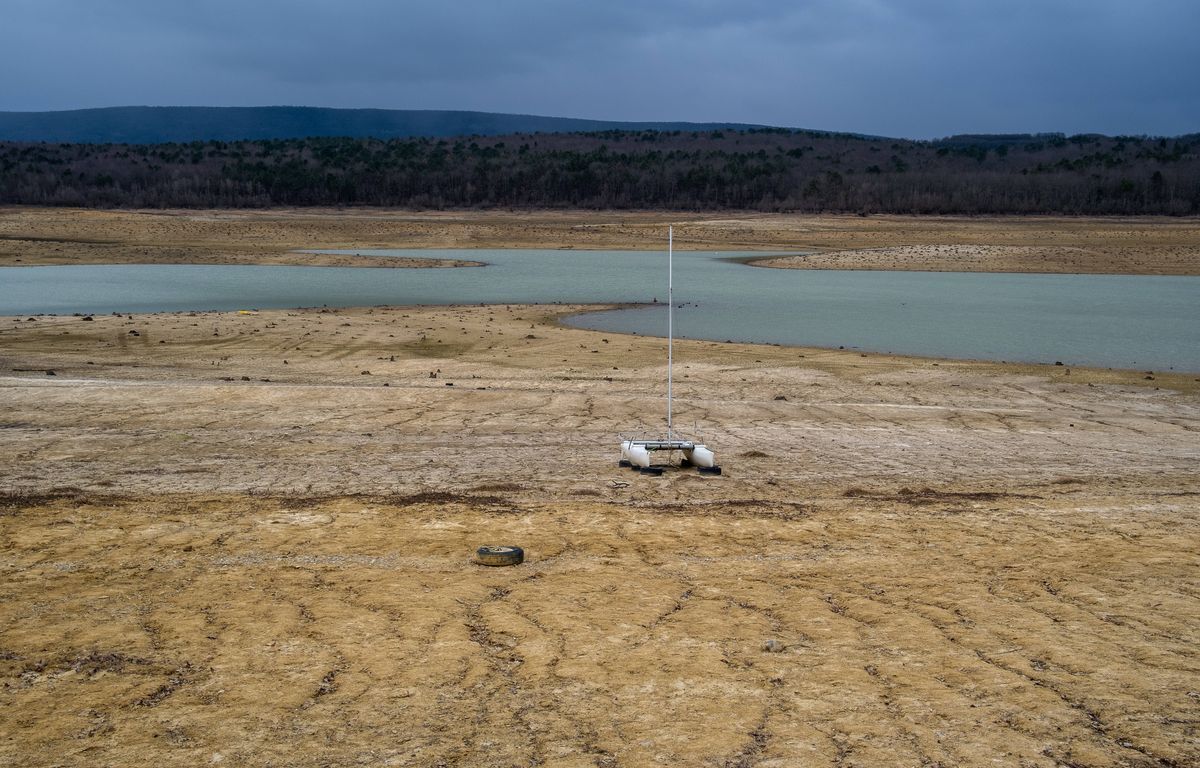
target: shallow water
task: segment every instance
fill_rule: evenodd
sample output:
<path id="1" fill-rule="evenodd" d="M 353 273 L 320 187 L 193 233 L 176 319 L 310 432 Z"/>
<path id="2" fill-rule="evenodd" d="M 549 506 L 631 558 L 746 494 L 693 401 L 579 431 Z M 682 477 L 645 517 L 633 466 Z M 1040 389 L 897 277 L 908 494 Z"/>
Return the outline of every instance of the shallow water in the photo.
<path id="1" fill-rule="evenodd" d="M 729 259 L 734 253 L 675 253 L 676 334 L 681 337 L 849 348 L 942 357 L 1047 362 L 1129 368 L 1200 371 L 1200 277 L 1187 277 L 780 270 L 750 267 Z M 603 330 L 666 335 L 666 255 L 660 252 L 528 250 L 447 250 L 429 251 L 361 250 L 363 254 L 487 260 L 488 267 L 452 269 L 367 269 L 318 267 L 131 265 L 3 268 L 0 272 L 0 314 L 143 312 L 393 304 L 659 302 L 659 306 L 581 315 L 568 321 L 573 325 Z"/>

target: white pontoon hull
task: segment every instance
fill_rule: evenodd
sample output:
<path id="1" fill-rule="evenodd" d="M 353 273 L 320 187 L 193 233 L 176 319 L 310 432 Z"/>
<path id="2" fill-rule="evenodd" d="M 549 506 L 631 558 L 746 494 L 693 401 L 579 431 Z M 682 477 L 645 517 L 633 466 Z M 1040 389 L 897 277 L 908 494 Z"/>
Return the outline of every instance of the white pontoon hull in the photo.
<path id="1" fill-rule="evenodd" d="M 684 459 L 694 466 L 710 468 L 715 466 L 715 454 L 704 445 L 687 440 L 671 439 L 639 439 L 621 441 L 621 458 L 636 467 L 650 467 L 650 451 L 679 450 L 683 455 Z"/>

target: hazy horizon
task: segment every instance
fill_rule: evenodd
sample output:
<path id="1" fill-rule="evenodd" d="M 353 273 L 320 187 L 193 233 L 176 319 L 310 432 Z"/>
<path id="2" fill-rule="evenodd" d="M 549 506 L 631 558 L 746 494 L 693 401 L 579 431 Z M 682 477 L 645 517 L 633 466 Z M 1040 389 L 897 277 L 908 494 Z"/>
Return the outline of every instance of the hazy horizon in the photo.
<path id="1" fill-rule="evenodd" d="M 15 0 L 5 12 L 12 38 L 0 51 L 0 65 L 9 75 L 0 99 L 2 111 L 58 111 L 116 106 L 309 106 L 334 108 L 474 111 L 620 121 L 734 122 L 919 139 L 966 133 L 1077 133 L 1177 135 L 1200 131 L 1200 49 L 1191 38 L 1200 25 L 1200 4 L 1178 0 L 1133 4 L 1123 0 L 1012 0 L 1006 4 L 959 0 L 808 0 L 790 3 L 669 0 L 650 8 L 625 0 L 604 4 L 519 0 L 500 6 L 478 0 L 399 7 L 384 0 L 333 3 L 326 0 L 268 0 L 247 6 L 228 0 L 202 0 L 185 6 L 149 0 L 125 0 L 100 6 L 80 0 Z"/>

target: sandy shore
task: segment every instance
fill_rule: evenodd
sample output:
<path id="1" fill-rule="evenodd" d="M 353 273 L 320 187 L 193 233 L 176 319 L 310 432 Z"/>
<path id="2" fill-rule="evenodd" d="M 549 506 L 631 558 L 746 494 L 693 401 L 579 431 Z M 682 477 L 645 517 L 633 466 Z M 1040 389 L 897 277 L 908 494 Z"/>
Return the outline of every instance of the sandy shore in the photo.
<path id="1" fill-rule="evenodd" d="M 677 345 L 677 423 L 704 435 L 725 469 L 719 478 L 676 469 L 651 478 L 616 467 L 618 432 L 660 424 L 664 367 L 661 340 L 566 329 L 556 319 L 566 308 L 498 306 L 0 319 L 0 636 L 1 762 L 8 765 L 345 765 L 1180 766 L 1200 763 L 1196 726 L 1200 702 L 1200 383 L 1194 375 L 954 362 L 766 346 L 681 342 Z M 469 563 L 482 543 L 522 544 L 528 564 L 490 570 Z"/>
<path id="2" fill-rule="evenodd" d="M 1200 222 L 1194 219 L 1140 218 L 816 216 L 736 213 L 716 215 L 669 212 L 411 212 L 373 209 L 236 211 L 114 211 L 0 208 L 0 265 L 135 263 L 257 263 L 329 266 L 465 266 L 463 262 L 412 263 L 382 258 L 304 254 L 297 250 L 375 248 L 491 248 L 662 249 L 667 224 L 675 225 L 675 245 L 681 249 L 804 252 L 806 256 L 760 261 L 760 265 L 795 268 L 1200 275 Z"/>

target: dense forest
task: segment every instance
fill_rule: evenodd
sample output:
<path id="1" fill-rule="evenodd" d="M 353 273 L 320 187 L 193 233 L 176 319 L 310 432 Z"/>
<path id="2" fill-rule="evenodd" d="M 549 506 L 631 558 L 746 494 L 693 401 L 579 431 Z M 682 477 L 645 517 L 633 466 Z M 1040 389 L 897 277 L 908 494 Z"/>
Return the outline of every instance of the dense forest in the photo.
<path id="1" fill-rule="evenodd" d="M 425 209 L 493 207 L 714 210 L 943 214 L 1145 214 L 1194 215 L 1200 213 L 1200 134 L 1172 138 L 1041 135 L 960 136 L 936 141 L 910 141 L 770 128 L 702 131 L 606 131 L 582 133 L 538 133 L 488 137 L 391 139 L 323 138 L 147 144 L 67 144 L 0 142 L 0 204 L 116 207 L 392 206 Z"/>

